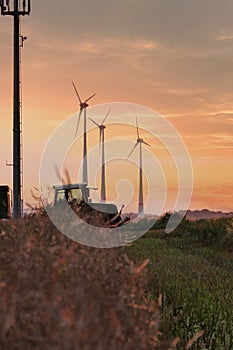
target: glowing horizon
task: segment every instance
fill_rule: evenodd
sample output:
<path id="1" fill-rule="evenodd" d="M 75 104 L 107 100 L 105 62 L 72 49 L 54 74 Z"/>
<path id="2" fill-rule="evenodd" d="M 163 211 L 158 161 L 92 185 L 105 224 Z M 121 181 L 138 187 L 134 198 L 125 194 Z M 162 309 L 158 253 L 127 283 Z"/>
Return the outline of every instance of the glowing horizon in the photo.
<path id="1" fill-rule="evenodd" d="M 38 187 L 39 181 L 38 177 L 41 154 L 50 136 L 59 124 L 78 111 L 79 106 L 70 81 L 74 79 L 82 99 L 97 93 L 90 106 L 119 101 L 137 103 L 157 111 L 173 124 L 181 135 L 191 156 L 194 172 L 194 189 L 190 208 L 229 211 L 233 211 L 232 199 L 233 187 L 232 181 L 233 169 L 232 155 L 233 145 L 233 107 L 231 82 L 233 77 L 232 61 L 233 51 L 233 25 L 229 14 L 233 12 L 233 5 L 225 0 L 220 4 L 216 1 L 207 0 L 205 7 L 195 1 L 164 4 L 150 2 L 147 4 L 135 3 L 133 8 L 130 1 L 120 1 L 113 5 L 101 0 L 97 7 L 94 1 L 88 3 L 83 0 L 78 3 L 72 0 L 68 6 L 60 0 L 56 0 L 57 12 L 53 12 L 54 0 L 49 3 L 44 0 L 33 3 L 31 16 L 22 20 L 22 31 L 28 38 L 22 51 L 23 95 L 24 184 L 24 202 L 33 202 L 30 193 L 33 186 Z M 12 185 L 12 169 L 5 166 L 5 160 L 12 161 L 12 20 L 1 17 L 0 44 L 2 54 L 0 72 L 0 113 L 2 124 L 0 131 L 1 139 L 0 157 L 1 173 L 0 183 Z M 166 152 L 156 144 L 160 159 L 169 179 L 168 186 L 171 196 L 176 186 L 176 179 L 165 158 Z M 89 136 L 89 148 L 98 143 L 98 134 L 94 129 Z M 133 128 L 126 131 L 133 142 L 135 138 Z M 138 174 L 135 170 L 136 175 L 132 180 L 137 191 Z M 108 132 L 114 135 L 113 129 L 110 125 L 105 137 L 108 141 Z M 142 136 L 150 143 L 149 133 Z M 83 152 L 79 149 L 78 160 Z M 77 143 L 77 150 L 83 146 Z"/>

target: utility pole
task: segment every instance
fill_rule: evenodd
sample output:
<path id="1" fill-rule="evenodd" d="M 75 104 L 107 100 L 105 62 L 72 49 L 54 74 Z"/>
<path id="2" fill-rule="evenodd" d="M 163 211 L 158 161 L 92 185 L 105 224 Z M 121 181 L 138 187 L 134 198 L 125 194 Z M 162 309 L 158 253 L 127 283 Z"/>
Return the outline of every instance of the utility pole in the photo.
<path id="1" fill-rule="evenodd" d="M 20 73 L 20 52 L 26 37 L 22 36 L 20 32 L 20 16 L 30 15 L 31 7 L 31 0 L 0 0 L 1 12 L 3 16 L 9 15 L 14 17 L 14 77 L 13 100 L 13 218 L 20 218 L 23 213 L 23 200 L 22 175 L 23 171 L 22 162 L 22 134 L 21 99 L 20 86 L 21 88 Z"/>

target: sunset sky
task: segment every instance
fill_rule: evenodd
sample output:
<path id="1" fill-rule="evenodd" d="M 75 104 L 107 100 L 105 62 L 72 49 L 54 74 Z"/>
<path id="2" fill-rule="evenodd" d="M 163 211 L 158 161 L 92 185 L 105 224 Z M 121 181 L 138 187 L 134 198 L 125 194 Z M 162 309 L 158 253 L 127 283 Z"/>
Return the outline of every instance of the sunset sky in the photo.
<path id="1" fill-rule="evenodd" d="M 32 0 L 32 12 L 30 17 L 25 16 L 22 21 L 22 34 L 27 36 L 22 52 L 23 58 L 23 129 L 24 151 L 24 183 L 25 201 L 31 201 L 30 190 L 33 186 L 39 186 L 39 169 L 41 154 L 49 138 L 58 125 L 78 111 L 79 106 L 70 81 L 75 81 L 81 96 L 86 98 L 96 92 L 92 105 L 115 102 L 130 102 L 150 108 L 162 115 L 172 124 L 183 138 L 191 157 L 194 175 L 194 186 L 190 209 L 233 210 L 233 20 L 233 2 L 229 0 L 78 0 Z M 13 18 L 0 16 L 0 50 L 1 54 L 0 75 L 0 115 L 1 121 L 0 136 L 1 140 L 0 155 L 0 183 L 12 185 L 12 168 L 5 166 L 5 161 L 12 162 L 12 97 L 13 75 L 12 71 L 13 49 Z M 134 141 L 133 128 L 127 130 L 126 134 Z M 168 166 L 168 188 L 174 185 L 174 180 L 170 178 Z M 98 141 L 97 132 L 92 131 L 94 143 Z M 146 140 L 147 134 L 143 133 L 144 125 L 141 125 L 142 137 Z M 132 181 L 137 183 L 137 175 Z"/>

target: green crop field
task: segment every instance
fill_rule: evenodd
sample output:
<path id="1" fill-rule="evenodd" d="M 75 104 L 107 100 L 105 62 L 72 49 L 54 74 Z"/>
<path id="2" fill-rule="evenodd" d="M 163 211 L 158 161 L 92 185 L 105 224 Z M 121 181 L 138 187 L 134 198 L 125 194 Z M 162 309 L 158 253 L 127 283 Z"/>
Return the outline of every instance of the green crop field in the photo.
<path id="1" fill-rule="evenodd" d="M 183 222 L 173 234 L 167 235 L 160 229 L 153 229 L 140 239 L 127 248 L 127 252 L 130 258 L 136 261 L 149 258 L 152 280 L 148 293 L 149 298 L 155 299 L 162 294 L 161 313 L 163 337 L 173 338 L 180 337 L 175 349 L 183 349 L 188 348 L 188 343 L 196 334 L 200 337 L 192 344 L 191 349 L 233 350 L 233 272 L 232 239 L 232 219 L 220 219 L 215 221 Z"/>

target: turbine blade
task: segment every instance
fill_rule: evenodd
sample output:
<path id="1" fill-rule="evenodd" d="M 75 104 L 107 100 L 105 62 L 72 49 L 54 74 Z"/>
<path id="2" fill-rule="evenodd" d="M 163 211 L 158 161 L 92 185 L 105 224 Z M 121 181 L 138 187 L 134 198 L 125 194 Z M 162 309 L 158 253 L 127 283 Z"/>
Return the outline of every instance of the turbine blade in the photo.
<path id="1" fill-rule="evenodd" d="M 88 119 L 94 123 L 97 127 L 100 127 L 98 123 L 93 120 L 92 118 L 88 117 Z"/>
<path id="2" fill-rule="evenodd" d="M 73 81 L 72 80 L 72 84 L 73 86 L 77 96 L 80 103 L 81 105 L 81 102 L 82 104 L 81 99 L 75 85 Z"/>
<path id="3" fill-rule="evenodd" d="M 128 156 L 127 159 L 129 159 L 129 158 L 132 154 L 139 143 L 140 142 L 136 142 L 136 143 L 131 151 Z"/>
<path id="4" fill-rule="evenodd" d="M 80 122 L 82 111 L 82 110 L 81 108 L 79 114 L 77 124 L 75 135 L 75 137 L 76 137 Z"/>
<path id="5" fill-rule="evenodd" d="M 101 125 L 103 125 L 109 115 L 111 111 L 111 109 L 110 107 Z"/>
<path id="6" fill-rule="evenodd" d="M 151 147 L 152 146 L 144 141 L 141 142 L 146 145 Z"/>
<path id="7" fill-rule="evenodd" d="M 97 93 L 94 94 L 84 101 L 84 103 L 88 102 L 89 100 L 93 98 L 96 94 Z"/>
<path id="8" fill-rule="evenodd" d="M 139 140 L 139 131 L 138 124 L 137 115 L 136 118 L 136 122 L 137 132 L 137 136 Z"/>

